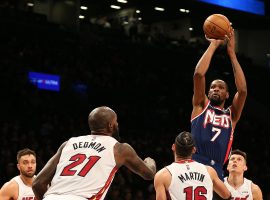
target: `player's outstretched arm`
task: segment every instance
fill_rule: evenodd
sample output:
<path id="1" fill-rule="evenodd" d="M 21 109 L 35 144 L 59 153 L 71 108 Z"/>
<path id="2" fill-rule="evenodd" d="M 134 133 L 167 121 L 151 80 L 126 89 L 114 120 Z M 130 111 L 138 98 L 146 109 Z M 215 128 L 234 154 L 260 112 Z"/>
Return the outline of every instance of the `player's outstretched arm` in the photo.
<path id="1" fill-rule="evenodd" d="M 56 153 L 47 163 L 34 180 L 32 187 L 32 188 L 37 200 L 42 200 L 43 198 L 43 196 L 47 190 L 49 184 L 50 184 L 53 177 L 55 173 L 57 165 L 59 161 L 61 154 L 62 150 L 66 144 L 66 142 L 61 145 Z"/>
<path id="2" fill-rule="evenodd" d="M 235 127 L 235 125 L 240 118 L 245 102 L 247 95 L 247 86 L 245 77 L 242 69 L 237 59 L 237 57 L 235 51 L 235 38 L 234 31 L 233 28 L 229 39 L 227 45 L 227 52 L 230 58 L 232 66 L 235 79 L 236 89 L 237 87 L 237 92 L 234 97 L 232 105 L 232 118 L 234 125 Z"/>
<path id="3" fill-rule="evenodd" d="M 262 192 L 258 185 L 254 184 L 255 183 L 252 183 L 251 190 L 252 190 L 253 200 L 263 200 L 263 197 Z"/>
<path id="4" fill-rule="evenodd" d="M 166 200 L 168 199 L 166 193 L 168 187 L 169 187 L 171 180 L 171 175 L 167 169 L 165 168 L 164 168 L 157 172 L 154 178 L 154 185 L 156 193 L 156 200 Z"/>
<path id="5" fill-rule="evenodd" d="M 133 172 L 137 174 L 146 180 L 151 180 L 153 179 L 156 172 L 156 165 L 154 160 L 148 157 L 144 161 L 139 157 L 135 151 L 129 144 L 125 143 L 117 143 L 114 148 L 114 152 L 117 166 L 120 167 L 123 165 L 125 166 Z"/>
<path id="6" fill-rule="evenodd" d="M 5 183 L 0 190 L 0 199 L 3 200 L 17 199 L 19 191 L 18 184 L 14 181 L 10 181 L 6 183 Z"/>
<path id="7" fill-rule="evenodd" d="M 213 183 L 213 188 L 214 190 L 221 198 L 226 199 L 230 199 L 231 195 L 230 191 L 226 188 L 225 184 L 220 180 L 216 172 L 212 167 L 208 166 L 207 167 L 208 173 L 209 173 L 212 179 Z"/>
<path id="8" fill-rule="evenodd" d="M 205 94 L 205 75 L 210 65 L 211 60 L 213 55 L 215 51 L 222 42 L 223 44 L 223 40 L 208 39 L 206 39 L 210 41 L 210 44 L 207 49 L 202 56 L 198 62 L 195 69 L 193 79 L 194 85 L 194 89 L 193 87 L 194 93 L 192 102 L 193 104 L 193 108 L 199 107 L 203 107 L 206 105 L 204 105 L 207 99 L 206 95 Z M 195 110 L 194 110 L 195 112 L 197 111 Z M 196 114 L 197 113 L 193 114 L 196 115 Z"/>

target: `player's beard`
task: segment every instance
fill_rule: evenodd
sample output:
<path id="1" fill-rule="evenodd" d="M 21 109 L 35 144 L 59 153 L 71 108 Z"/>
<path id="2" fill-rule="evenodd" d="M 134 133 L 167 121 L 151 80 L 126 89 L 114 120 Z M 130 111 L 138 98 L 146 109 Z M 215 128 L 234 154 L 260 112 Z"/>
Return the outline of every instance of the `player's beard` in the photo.
<path id="1" fill-rule="evenodd" d="M 117 140 L 120 141 L 119 130 L 119 128 L 115 126 L 113 131 L 112 136 L 113 137 Z"/>
<path id="2" fill-rule="evenodd" d="M 223 103 L 221 99 L 219 98 L 211 98 L 210 101 L 212 106 L 219 106 Z"/>
<path id="3" fill-rule="evenodd" d="M 28 178 L 32 178 L 35 174 L 35 172 L 34 171 L 30 173 L 29 172 L 21 171 L 21 174 L 26 177 Z"/>

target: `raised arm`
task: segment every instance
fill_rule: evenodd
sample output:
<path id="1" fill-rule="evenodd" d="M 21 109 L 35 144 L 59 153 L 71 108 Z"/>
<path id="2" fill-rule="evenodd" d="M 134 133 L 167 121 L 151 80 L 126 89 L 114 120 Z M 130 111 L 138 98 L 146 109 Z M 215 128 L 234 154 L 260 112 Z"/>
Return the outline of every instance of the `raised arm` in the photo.
<path id="1" fill-rule="evenodd" d="M 57 165 L 59 161 L 61 154 L 62 150 L 66 144 L 66 142 L 61 145 L 56 153 L 47 163 L 34 180 L 32 187 L 32 188 L 37 200 L 42 200 L 43 196 L 47 190 L 49 184 L 50 184 L 53 177 L 55 173 Z"/>
<path id="2" fill-rule="evenodd" d="M 193 103 L 193 110 L 192 117 L 196 115 L 200 110 L 196 111 L 199 106 L 199 109 L 205 106 L 205 103 L 207 99 L 207 97 L 205 94 L 205 75 L 210 65 L 211 60 L 213 55 L 215 51 L 218 47 L 223 41 L 222 40 L 208 39 L 210 42 L 210 44 L 207 49 L 198 62 L 194 72 L 193 81 L 194 87 L 193 89 L 194 91 L 192 103 Z"/>
<path id="3" fill-rule="evenodd" d="M 237 92 L 235 95 L 233 100 L 231 110 L 232 108 L 232 118 L 234 127 L 240 118 L 245 102 L 247 95 L 247 87 L 245 77 L 242 69 L 237 59 L 237 57 L 235 51 L 235 39 L 234 30 L 232 30 L 232 33 L 227 45 L 227 52 L 230 58 L 232 66 L 235 79 L 236 89 L 237 87 Z"/>
<path id="4" fill-rule="evenodd" d="M 139 157 L 135 151 L 129 144 L 125 143 L 117 143 L 114 148 L 114 151 L 116 163 L 119 168 L 123 165 L 125 166 L 133 172 L 137 174 L 146 180 L 151 180 L 153 179 L 156 172 L 156 165 L 154 160 L 148 157 L 144 161 Z"/>
<path id="5" fill-rule="evenodd" d="M 220 180 L 216 172 L 212 167 L 208 166 L 207 167 L 208 173 L 209 173 L 212 179 L 213 183 L 213 188 L 216 193 L 221 197 L 224 199 L 228 199 L 232 196 L 231 195 L 230 191 L 226 188 L 225 184 Z"/>

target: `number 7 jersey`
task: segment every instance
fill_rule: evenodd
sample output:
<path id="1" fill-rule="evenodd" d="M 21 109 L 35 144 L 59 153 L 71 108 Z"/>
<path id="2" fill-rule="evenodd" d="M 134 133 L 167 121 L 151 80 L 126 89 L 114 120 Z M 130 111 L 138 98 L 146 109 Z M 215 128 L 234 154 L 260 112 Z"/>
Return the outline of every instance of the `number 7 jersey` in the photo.
<path id="1" fill-rule="evenodd" d="M 230 152 L 233 139 L 233 131 L 231 116 L 231 112 L 230 107 L 226 109 L 221 109 L 217 107 L 212 106 L 209 101 L 203 111 L 198 115 L 191 120 L 191 132 L 194 138 L 196 145 L 197 152 L 194 155 L 193 159 L 197 161 L 207 165 L 211 165 L 215 168 L 215 163 L 222 167 L 227 160 Z"/>
<path id="2" fill-rule="evenodd" d="M 100 135 L 88 135 L 86 136 L 74 137 L 69 139 L 62 151 L 60 159 L 50 186 L 44 196 L 46 200 L 62 199 L 83 200 L 103 200 L 114 177 L 117 170 L 114 154 L 114 147 L 117 142 L 113 137 Z"/>

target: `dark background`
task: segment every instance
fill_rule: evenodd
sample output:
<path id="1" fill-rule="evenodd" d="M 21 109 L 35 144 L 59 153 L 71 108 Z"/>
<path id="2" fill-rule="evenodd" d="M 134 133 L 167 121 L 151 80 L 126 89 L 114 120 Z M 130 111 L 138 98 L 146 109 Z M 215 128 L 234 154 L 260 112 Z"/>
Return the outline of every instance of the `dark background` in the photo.
<path id="1" fill-rule="evenodd" d="M 265 0 L 266 6 L 266 16 L 259 16 L 191 1 L 141 1 L 131 1 L 121 9 L 141 9 L 140 16 L 133 12 L 123 15 L 111 10 L 108 4 L 112 1 L 49 1 L 32 1 L 35 6 L 27 6 L 27 1 L 2 1 L 0 11 L 0 84 L 1 88 L 0 109 L 0 186 L 19 173 L 16 168 L 16 154 L 18 150 L 27 147 L 37 151 L 38 172 L 62 143 L 73 136 L 88 134 L 87 116 L 91 110 L 97 106 L 106 105 L 117 111 L 122 141 L 130 143 L 142 158 L 149 156 L 156 159 L 158 170 L 173 161 L 171 146 L 176 135 L 181 131 L 190 129 L 191 102 L 193 90 L 193 72 L 197 62 L 208 45 L 207 41 L 203 38 L 202 23 L 207 16 L 213 13 L 223 13 L 231 20 L 238 34 L 239 43 L 238 58 L 246 76 L 248 87 L 248 95 L 246 104 L 240 120 L 236 127 L 233 147 L 248 152 L 248 169 L 246 176 L 260 186 L 263 191 L 264 199 L 269 199 L 269 183 L 270 179 L 268 135 L 269 91 L 269 57 L 263 52 L 256 50 L 252 42 L 256 42 L 256 48 L 264 45 L 269 47 L 269 2 Z M 155 199 L 152 181 L 144 181 L 123 167 L 116 176 L 106 199 Z M 224 48 L 220 48 L 216 53 L 211 64 L 207 77 L 208 84 L 215 78 L 221 78 L 228 82 L 231 96 L 227 103 L 229 105 L 236 90 L 231 65 Z M 57 74 L 61 76 L 61 87 L 60 92 L 40 90 L 30 83 L 27 76 L 29 71 Z M 172 37 L 156 28 L 164 26 L 163 22 L 177 21 L 187 19 L 194 28 L 192 32 L 186 32 L 180 37 Z M 164 6 L 168 12 L 160 13 L 148 10 L 157 2 Z M 187 15 L 172 11 L 181 3 L 183 7 L 191 10 Z M 129 22 L 132 17 L 135 22 L 127 28 L 122 22 Z M 183 30 L 175 25 L 172 29 L 178 30 L 177 34 L 181 35 Z M 87 11 L 80 10 L 80 5 L 89 6 Z M 138 23 L 144 27 L 142 32 L 137 31 Z M 244 47 L 248 45 L 255 51 L 246 51 Z M 80 20 L 78 16 L 83 14 L 85 18 Z M 105 22 L 109 22 L 110 26 L 106 28 Z M 85 89 L 79 90 L 79 85 Z M 270 53 L 266 47 L 266 52 Z"/>

